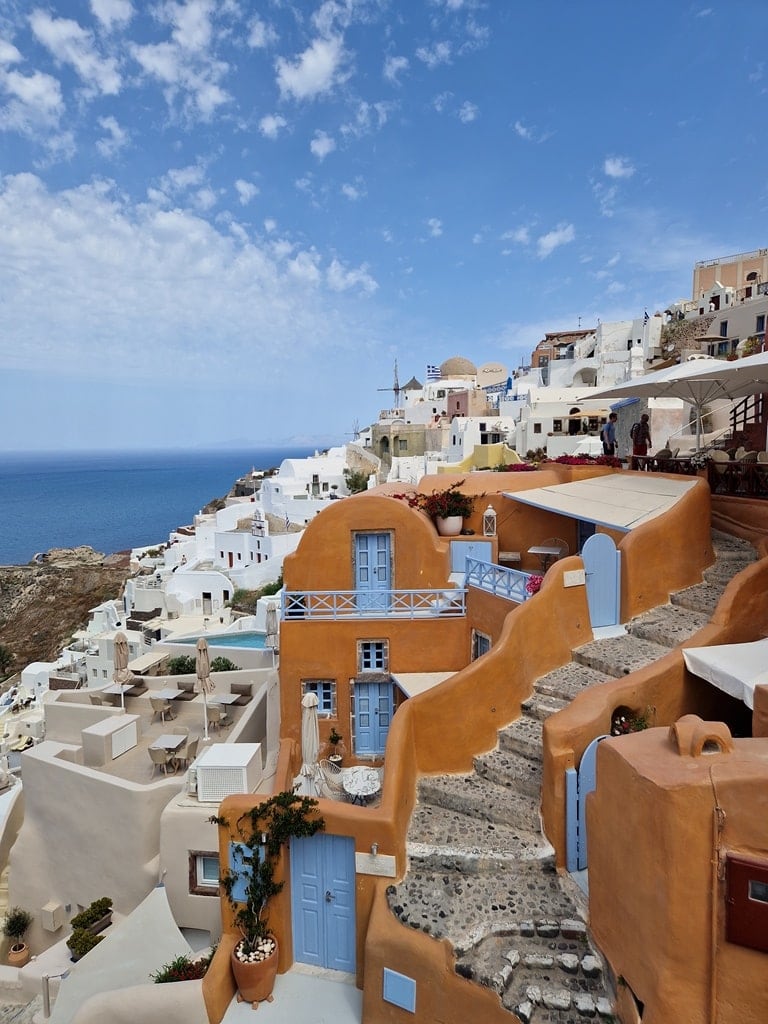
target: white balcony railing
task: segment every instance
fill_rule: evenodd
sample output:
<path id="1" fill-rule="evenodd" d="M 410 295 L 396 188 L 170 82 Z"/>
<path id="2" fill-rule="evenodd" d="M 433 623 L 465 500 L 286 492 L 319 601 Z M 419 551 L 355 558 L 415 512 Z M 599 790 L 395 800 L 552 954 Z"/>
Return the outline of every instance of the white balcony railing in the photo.
<path id="1" fill-rule="evenodd" d="M 370 618 L 424 618 L 442 616 L 463 616 L 465 612 L 465 589 L 444 589 L 356 591 L 282 591 L 282 616 L 284 620 L 311 619 Z"/>
<path id="2" fill-rule="evenodd" d="M 475 587 L 484 591 L 517 603 L 522 603 L 532 596 L 525 588 L 532 574 L 467 557 L 466 562 L 466 570 L 465 585 Z"/>

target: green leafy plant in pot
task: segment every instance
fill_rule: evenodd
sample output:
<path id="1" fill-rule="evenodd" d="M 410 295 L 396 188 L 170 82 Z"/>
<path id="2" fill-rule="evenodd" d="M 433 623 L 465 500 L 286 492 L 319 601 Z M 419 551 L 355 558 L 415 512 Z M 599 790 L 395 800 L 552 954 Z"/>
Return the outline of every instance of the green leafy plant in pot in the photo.
<path id="1" fill-rule="evenodd" d="M 30 955 L 29 948 L 23 940 L 32 923 L 32 915 L 26 910 L 17 906 L 8 909 L 3 924 L 3 933 L 11 942 L 8 957 L 9 964 L 15 966 L 22 966 L 28 962 Z"/>
<path id="2" fill-rule="evenodd" d="M 346 749 L 344 745 L 342 737 L 333 726 L 328 737 L 328 759 L 340 765 L 341 765 Z"/>
<path id="3" fill-rule="evenodd" d="M 278 946 L 276 937 L 269 927 L 267 913 L 269 902 L 282 891 L 285 881 L 275 879 L 276 869 L 284 848 L 292 838 L 309 837 L 325 828 L 324 818 L 315 816 L 317 800 L 288 791 L 284 791 L 249 809 L 238 818 L 230 834 L 237 847 L 241 868 L 226 870 L 220 881 L 234 914 L 234 921 L 242 936 L 232 951 L 231 963 L 238 989 L 238 1000 L 251 1002 L 255 1006 L 262 1000 L 271 1000 L 278 963 Z M 226 818 L 213 816 L 210 821 L 229 830 L 231 825 Z"/>

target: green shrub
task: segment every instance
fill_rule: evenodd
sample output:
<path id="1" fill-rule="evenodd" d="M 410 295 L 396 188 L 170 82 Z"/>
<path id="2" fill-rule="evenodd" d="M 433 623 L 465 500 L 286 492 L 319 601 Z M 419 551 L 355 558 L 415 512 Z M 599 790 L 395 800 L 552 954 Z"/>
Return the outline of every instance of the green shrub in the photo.
<path id="1" fill-rule="evenodd" d="M 222 656 L 220 656 L 213 659 L 210 665 L 210 669 L 212 673 L 218 672 L 239 670 L 240 667 L 227 658 Z"/>
<path id="2" fill-rule="evenodd" d="M 271 583 L 265 584 L 261 589 L 259 595 L 263 597 L 267 596 L 271 596 L 279 592 L 284 587 L 282 570 L 277 580 Z"/>
<path id="3" fill-rule="evenodd" d="M 181 655 L 169 659 L 167 664 L 168 674 L 173 675 L 184 675 L 196 672 L 196 661 L 195 657 L 187 655 Z"/>
<path id="4" fill-rule="evenodd" d="M 67 945 L 74 957 L 79 958 L 83 957 L 96 945 L 103 940 L 104 936 L 101 934 L 95 934 L 82 927 L 75 929 L 67 941 Z"/>
<path id="5" fill-rule="evenodd" d="M 239 588 L 235 588 L 230 604 L 234 608 L 243 611 L 253 613 L 260 593 L 258 590 L 254 590 Z"/>
<path id="6" fill-rule="evenodd" d="M 182 954 L 163 966 L 160 970 L 150 975 L 151 979 L 157 984 L 191 980 L 198 980 L 204 977 L 212 960 L 216 947 L 214 946 L 208 955 L 195 959 L 186 954 Z"/>
<path id="7" fill-rule="evenodd" d="M 82 928 L 87 928 L 107 915 L 112 910 L 113 902 L 109 897 L 103 897 L 94 901 L 84 910 L 72 918 L 70 924 L 75 931 Z"/>

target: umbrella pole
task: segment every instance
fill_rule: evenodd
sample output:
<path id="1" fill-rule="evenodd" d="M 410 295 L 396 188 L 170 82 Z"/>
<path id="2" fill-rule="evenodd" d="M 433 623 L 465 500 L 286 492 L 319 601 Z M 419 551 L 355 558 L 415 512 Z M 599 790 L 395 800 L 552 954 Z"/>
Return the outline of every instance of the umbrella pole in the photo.
<path id="1" fill-rule="evenodd" d="M 205 687 L 203 687 L 204 705 L 204 733 L 203 737 L 206 742 L 209 738 L 208 731 L 207 700 L 207 693 Z"/>

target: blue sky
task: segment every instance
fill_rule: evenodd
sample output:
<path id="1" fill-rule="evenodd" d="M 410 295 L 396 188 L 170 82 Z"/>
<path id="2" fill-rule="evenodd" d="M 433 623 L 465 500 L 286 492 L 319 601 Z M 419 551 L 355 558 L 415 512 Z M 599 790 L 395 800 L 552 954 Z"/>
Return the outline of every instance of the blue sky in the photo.
<path id="1" fill-rule="evenodd" d="M 386 404 L 396 358 L 402 382 L 453 355 L 520 365 L 546 331 L 633 317 L 689 295 L 694 261 L 766 246 L 767 165 L 762 113 L 766 100 L 765 44 L 768 10 L 764 0 L 734 0 L 714 6 L 670 0 L 643 1 L 391 0 L 194 0 L 151 3 L 137 0 L 5 0 L 0 10 L 0 449 L 152 447 L 345 438 L 356 420 L 365 425 Z"/>

